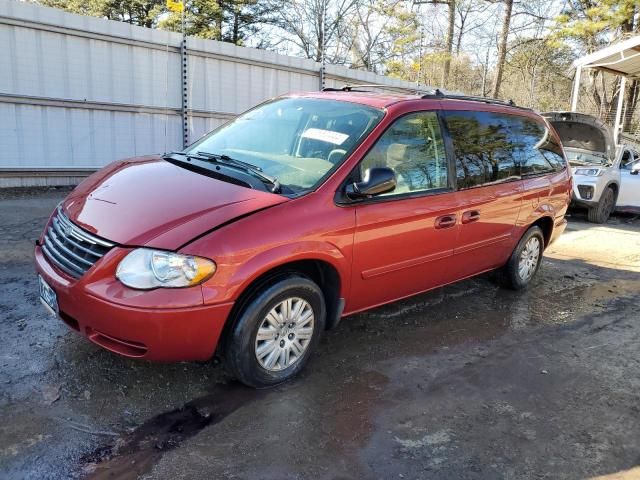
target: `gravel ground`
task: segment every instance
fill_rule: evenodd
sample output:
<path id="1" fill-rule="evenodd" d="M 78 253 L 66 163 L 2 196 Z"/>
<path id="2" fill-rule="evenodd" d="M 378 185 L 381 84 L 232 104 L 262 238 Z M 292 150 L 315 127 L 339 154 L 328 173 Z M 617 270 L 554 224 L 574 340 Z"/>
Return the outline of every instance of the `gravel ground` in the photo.
<path id="1" fill-rule="evenodd" d="M 204 363 L 152 364 L 120 358 L 89 343 L 47 314 L 38 301 L 32 261 L 32 246 L 48 215 L 68 190 L 0 190 L 0 478 L 136 478 L 167 479 L 193 478 L 284 479 L 525 479 L 640 478 L 640 228 L 640 221 L 633 217 L 615 217 L 603 227 L 585 223 L 583 217 L 571 218 L 568 231 L 547 251 L 544 266 L 531 288 L 524 292 L 503 291 L 486 275 L 349 318 L 323 337 L 318 353 L 298 380 L 269 391 L 252 391 L 231 382 L 215 360 Z"/>

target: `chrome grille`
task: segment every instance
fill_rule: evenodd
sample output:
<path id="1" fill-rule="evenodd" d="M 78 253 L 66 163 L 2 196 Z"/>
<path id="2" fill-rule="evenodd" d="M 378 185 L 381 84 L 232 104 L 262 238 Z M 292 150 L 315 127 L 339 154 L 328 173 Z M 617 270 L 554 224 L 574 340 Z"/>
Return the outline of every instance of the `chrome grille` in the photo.
<path id="1" fill-rule="evenodd" d="M 75 278 L 79 278 L 100 258 L 112 248 L 115 244 L 97 237 L 74 225 L 62 211 L 59 206 L 45 235 L 42 249 L 48 260 L 62 271 Z"/>

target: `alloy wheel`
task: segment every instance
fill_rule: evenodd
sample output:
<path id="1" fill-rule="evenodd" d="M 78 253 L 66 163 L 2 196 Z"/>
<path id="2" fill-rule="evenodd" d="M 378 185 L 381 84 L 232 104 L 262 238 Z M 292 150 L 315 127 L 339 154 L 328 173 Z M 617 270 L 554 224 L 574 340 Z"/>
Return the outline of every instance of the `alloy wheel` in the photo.
<path id="1" fill-rule="evenodd" d="M 531 279 L 535 272 L 540 258 L 541 243 L 538 237 L 532 236 L 526 243 L 520 255 L 518 266 L 518 273 L 521 279 L 526 282 Z"/>
<path id="2" fill-rule="evenodd" d="M 309 346 L 314 328 L 314 312 L 309 302 L 301 298 L 291 297 L 280 302 L 269 311 L 263 320 L 257 332 L 255 343 L 255 355 L 261 367 L 269 371 L 282 371 L 295 363 L 302 357 Z"/>

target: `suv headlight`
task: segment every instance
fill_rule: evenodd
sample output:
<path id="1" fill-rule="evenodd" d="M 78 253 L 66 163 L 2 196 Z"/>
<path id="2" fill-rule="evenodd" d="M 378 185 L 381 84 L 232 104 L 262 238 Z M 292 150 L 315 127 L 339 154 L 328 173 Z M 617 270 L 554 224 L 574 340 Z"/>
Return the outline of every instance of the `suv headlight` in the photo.
<path id="1" fill-rule="evenodd" d="M 144 248 L 138 248 L 127 255 L 119 264 L 116 271 L 116 278 L 126 286 L 136 289 L 171 288 L 185 287 L 197 285 L 211 277 L 216 272 L 216 266 L 214 262 L 208 259 L 200 257 Z"/>
<path id="2" fill-rule="evenodd" d="M 576 175 L 591 176 L 600 176 L 604 173 L 602 169 L 594 168 L 579 168 L 577 169 L 576 169 L 574 174 Z"/>

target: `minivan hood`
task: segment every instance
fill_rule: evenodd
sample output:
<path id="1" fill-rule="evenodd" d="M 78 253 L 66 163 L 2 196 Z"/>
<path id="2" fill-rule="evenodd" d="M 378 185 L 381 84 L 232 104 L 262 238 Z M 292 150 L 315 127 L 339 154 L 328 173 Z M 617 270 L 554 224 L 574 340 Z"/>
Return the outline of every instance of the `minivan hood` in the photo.
<path id="1" fill-rule="evenodd" d="M 612 131 L 610 127 L 597 118 L 589 115 L 573 112 L 549 112 L 540 114 L 550 122 L 559 135 L 565 150 L 578 150 L 587 151 L 603 155 L 607 158 L 609 162 L 613 162 L 615 155 L 615 147 L 613 139 Z"/>
<path id="2" fill-rule="evenodd" d="M 163 249 L 175 250 L 199 235 L 242 216 L 287 201 L 285 197 L 232 184 L 188 170 L 154 156 L 136 158 L 115 162 L 83 181 L 64 202 L 62 207 L 73 222 L 95 235 L 122 245 L 137 246 L 146 246 Z"/>

